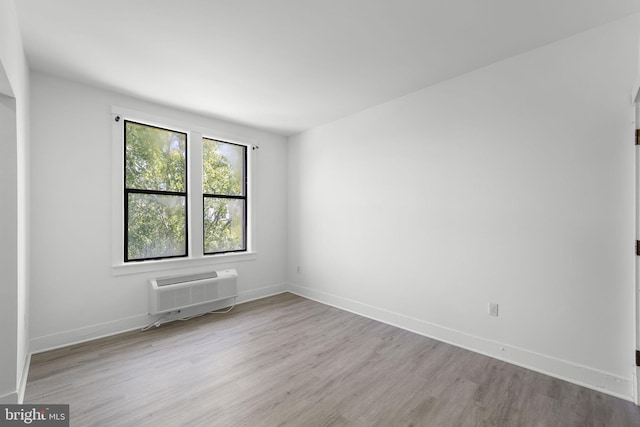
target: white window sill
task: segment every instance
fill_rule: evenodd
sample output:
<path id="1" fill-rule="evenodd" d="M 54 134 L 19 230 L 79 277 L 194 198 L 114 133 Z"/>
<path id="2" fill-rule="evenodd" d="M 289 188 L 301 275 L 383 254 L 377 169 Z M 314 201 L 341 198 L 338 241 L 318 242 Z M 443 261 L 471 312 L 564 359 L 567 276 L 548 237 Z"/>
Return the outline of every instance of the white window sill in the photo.
<path id="1" fill-rule="evenodd" d="M 191 258 L 169 259 L 153 261 L 133 262 L 112 265 L 112 275 L 117 276 L 177 269 L 208 266 L 255 260 L 258 256 L 257 252 L 244 252 L 242 253 L 233 253 L 216 255 L 204 256 L 200 258 Z"/>

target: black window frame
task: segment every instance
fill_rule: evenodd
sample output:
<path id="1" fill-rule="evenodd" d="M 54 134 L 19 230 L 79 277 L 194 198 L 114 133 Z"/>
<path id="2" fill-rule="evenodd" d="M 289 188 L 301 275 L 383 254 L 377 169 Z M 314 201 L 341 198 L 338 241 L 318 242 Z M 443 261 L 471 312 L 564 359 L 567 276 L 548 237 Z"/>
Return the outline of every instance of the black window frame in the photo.
<path id="1" fill-rule="evenodd" d="M 189 134 L 186 132 L 133 120 L 124 119 L 122 140 L 123 138 L 123 179 L 124 233 L 123 251 L 125 263 L 180 258 L 189 258 L 189 201 L 188 197 L 189 179 L 188 165 Z M 184 192 L 174 191 L 156 190 L 138 189 L 128 188 L 126 175 L 127 145 L 126 129 L 128 123 L 154 128 L 185 135 L 185 173 Z M 169 196 L 179 196 L 184 197 L 185 203 L 185 254 L 155 257 L 129 259 L 128 247 L 129 243 L 129 194 L 147 194 Z"/>
<path id="2" fill-rule="evenodd" d="M 248 232 L 248 214 L 249 210 L 248 185 L 248 173 L 247 168 L 248 148 L 246 145 L 232 142 L 217 138 L 206 137 L 202 136 L 202 145 L 204 145 L 204 140 L 208 140 L 238 146 L 243 148 L 243 159 L 242 196 L 210 193 L 203 192 L 202 209 L 202 250 L 204 256 L 210 256 L 230 253 L 247 252 Z M 242 231 L 242 248 L 240 249 L 219 251 L 215 252 L 206 252 L 205 223 L 204 225 L 206 198 L 215 199 L 225 199 L 244 200 L 244 205 Z M 202 163 L 204 169 L 204 157 Z M 204 181 L 204 170 L 202 175 Z"/>

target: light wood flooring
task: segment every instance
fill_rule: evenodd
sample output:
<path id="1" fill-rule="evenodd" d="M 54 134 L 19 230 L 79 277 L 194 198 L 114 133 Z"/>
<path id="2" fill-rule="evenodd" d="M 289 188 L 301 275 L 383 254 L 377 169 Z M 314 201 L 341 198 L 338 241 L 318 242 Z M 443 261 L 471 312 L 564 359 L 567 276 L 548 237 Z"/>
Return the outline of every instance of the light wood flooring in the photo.
<path id="1" fill-rule="evenodd" d="M 230 314 L 209 315 L 183 322 L 175 322 L 144 332 L 135 331 L 33 356 L 26 391 L 25 403 L 69 403 L 73 426 L 334 426 L 640 426 L 640 410 L 632 403 L 443 343 L 287 293 L 237 306 Z"/>

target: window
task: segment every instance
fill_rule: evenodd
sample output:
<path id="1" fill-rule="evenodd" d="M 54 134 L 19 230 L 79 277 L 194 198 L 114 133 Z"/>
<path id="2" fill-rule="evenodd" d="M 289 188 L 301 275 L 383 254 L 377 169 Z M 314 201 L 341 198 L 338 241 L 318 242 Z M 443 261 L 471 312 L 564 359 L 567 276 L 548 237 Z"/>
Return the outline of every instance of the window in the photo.
<path id="1" fill-rule="evenodd" d="M 139 261 L 175 257 L 188 256 L 187 193 L 187 135 L 184 133 L 124 120 L 125 162 L 124 216 L 125 220 L 125 261 Z"/>
<path id="2" fill-rule="evenodd" d="M 246 251 L 246 147 L 218 140 L 203 138 L 202 142 L 203 162 L 203 202 L 204 254 L 227 252 Z"/>
<path id="3" fill-rule="evenodd" d="M 251 145 L 235 135 L 182 123 L 119 107 L 113 107 L 113 231 L 113 275 L 125 274 L 256 259 L 251 198 Z"/>

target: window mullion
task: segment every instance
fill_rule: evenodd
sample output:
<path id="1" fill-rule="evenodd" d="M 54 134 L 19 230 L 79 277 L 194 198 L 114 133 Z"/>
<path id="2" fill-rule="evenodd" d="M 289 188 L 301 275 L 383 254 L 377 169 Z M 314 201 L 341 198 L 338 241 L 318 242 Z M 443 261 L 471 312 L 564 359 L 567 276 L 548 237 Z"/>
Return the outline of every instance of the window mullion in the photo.
<path id="1" fill-rule="evenodd" d="M 202 133 L 193 131 L 189 135 L 190 150 L 188 150 L 189 156 L 188 168 L 189 184 L 189 208 L 190 234 L 189 238 L 190 246 L 190 252 L 194 258 L 203 258 L 203 204 L 202 151 Z"/>

